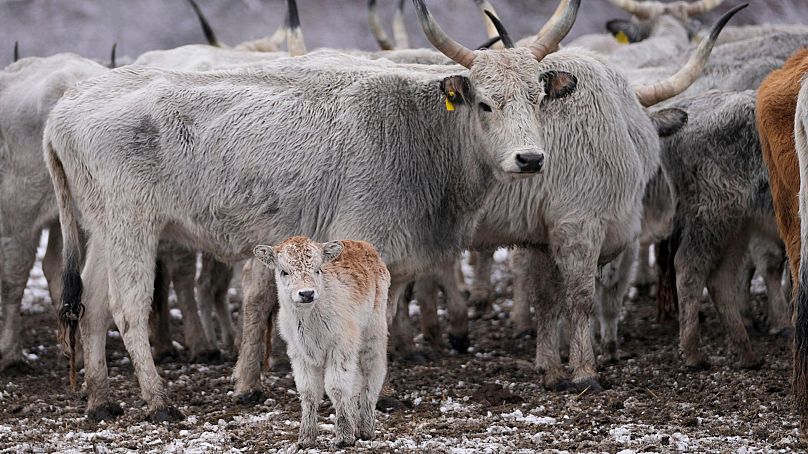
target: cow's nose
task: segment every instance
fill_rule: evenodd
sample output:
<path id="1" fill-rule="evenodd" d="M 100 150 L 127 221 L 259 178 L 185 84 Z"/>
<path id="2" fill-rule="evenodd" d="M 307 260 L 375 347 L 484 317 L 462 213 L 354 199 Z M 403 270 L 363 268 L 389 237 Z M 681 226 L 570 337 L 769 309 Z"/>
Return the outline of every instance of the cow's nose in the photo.
<path id="1" fill-rule="evenodd" d="M 306 290 L 304 291 L 300 291 L 298 292 L 302 302 L 305 303 L 311 303 L 314 299 L 314 291 L 312 290 Z"/>
<path id="2" fill-rule="evenodd" d="M 542 170 L 544 161 L 544 153 L 518 153 L 515 158 L 517 165 L 521 172 L 530 173 L 535 173 Z"/>

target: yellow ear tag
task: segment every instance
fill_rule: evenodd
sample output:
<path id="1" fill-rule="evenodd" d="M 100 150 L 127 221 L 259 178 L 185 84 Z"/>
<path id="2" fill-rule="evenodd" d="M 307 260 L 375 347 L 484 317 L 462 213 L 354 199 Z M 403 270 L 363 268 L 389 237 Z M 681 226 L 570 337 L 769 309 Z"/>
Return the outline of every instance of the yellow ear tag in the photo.
<path id="1" fill-rule="evenodd" d="M 455 107 L 453 103 L 453 102 L 449 99 L 454 97 L 455 96 L 455 92 L 454 91 L 450 91 L 445 101 L 446 110 L 450 112 L 454 111 Z"/>
<path id="2" fill-rule="evenodd" d="M 621 31 L 619 31 L 615 36 L 615 38 L 619 44 L 629 44 L 630 42 L 629 38 L 628 37 L 625 32 Z"/>

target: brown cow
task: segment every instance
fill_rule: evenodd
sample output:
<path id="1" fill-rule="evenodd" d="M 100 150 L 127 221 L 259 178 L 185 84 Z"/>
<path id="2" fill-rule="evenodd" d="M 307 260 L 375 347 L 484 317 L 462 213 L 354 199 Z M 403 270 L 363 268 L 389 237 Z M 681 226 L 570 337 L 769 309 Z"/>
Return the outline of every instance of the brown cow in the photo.
<path id="1" fill-rule="evenodd" d="M 794 129 L 797 100 L 803 78 L 808 72 L 808 48 L 803 48 L 790 57 L 781 69 L 773 71 L 760 86 L 757 97 L 756 121 L 760 136 L 763 154 L 768 170 L 777 224 L 782 238 L 785 244 L 789 260 L 792 282 L 797 283 L 800 258 L 800 237 L 799 200 L 800 180 L 798 159 L 795 148 Z M 801 424 L 801 433 L 805 436 L 808 426 L 808 365 L 805 360 L 799 353 L 807 340 L 804 334 L 806 330 L 797 326 L 795 338 L 794 373 L 794 385 Z M 805 311 L 808 307 L 797 308 L 798 325 L 805 317 Z"/>

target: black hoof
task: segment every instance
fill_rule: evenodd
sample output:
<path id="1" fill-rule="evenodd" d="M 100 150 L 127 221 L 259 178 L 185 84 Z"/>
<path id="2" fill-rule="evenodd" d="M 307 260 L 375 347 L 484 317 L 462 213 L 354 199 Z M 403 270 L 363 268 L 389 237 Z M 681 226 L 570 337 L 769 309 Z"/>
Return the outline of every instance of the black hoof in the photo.
<path id="1" fill-rule="evenodd" d="M 408 406 L 404 403 L 394 397 L 390 396 L 386 396 L 384 397 L 380 397 L 376 405 L 376 409 L 384 413 L 391 413 L 406 409 Z"/>
<path id="2" fill-rule="evenodd" d="M 119 416 L 123 414 L 123 410 L 118 404 L 112 403 L 106 403 L 87 412 L 87 417 L 96 422 L 112 420 Z"/>
<path id="3" fill-rule="evenodd" d="M 345 449 L 343 448 L 351 447 L 355 445 L 355 440 L 352 441 L 348 440 L 339 440 L 341 441 L 336 441 L 332 443 L 332 447 L 336 449 Z"/>
<path id="4" fill-rule="evenodd" d="M 20 359 L 0 364 L 0 373 L 5 376 L 10 377 L 15 377 L 28 376 L 33 374 L 36 372 L 34 368 L 24 361 Z"/>
<path id="5" fill-rule="evenodd" d="M 470 341 L 468 335 L 460 336 L 456 336 L 449 333 L 449 344 L 451 348 L 461 353 L 467 353 L 468 349 L 470 345 Z"/>
<path id="6" fill-rule="evenodd" d="M 572 382 L 568 380 L 564 379 L 557 382 L 549 383 L 550 384 L 545 384 L 545 388 L 551 391 L 556 392 L 564 392 L 575 388 Z"/>
<path id="7" fill-rule="evenodd" d="M 742 369 L 749 370 L 759 370 L 763 367 L 764 363 L 763 358 L 754 358 L 746 361 L 741 361 L 740 366 Z"/>
<path id="8" fill-rule="evenodd" d="M 703 359 L 698 361 L 690 362 L 686 362 L 685 366 L 687 370 L 691 372 L 695 372 L 706 371 L 711 369 L 711 365 L 707 359 Z"/>
<path id="9" fill-rule="evenodd" d="M 213 364 L 222 362 L 222 354 L 220 350 L 216 349 L 209 350 L 205 350 L 193 355 L 191 361 L 195 363 Z"/>
<path id="10" fill-rule="evenodd" d="M 149 422 L 154 423 L 171 422 L 175 422 L 183 420 L 184 416 L 175 406 L 169 406 L 164 408 L 159 409 L 151 413 L 147 418 Z"/>
<path id="11" fill-rule="evenodd" d="M 587 379 L 580 382 L 574 383 L 575 390 L 582 393 L 598 393 L 604 390 L 600 383 L 595 379 Z"/>
<path id="12" fill-rule="evenodd" d="M 176 349 L 168 350 L 156 353 L 154 357 L 155 364 L 162 364 L 171 362 L 175 362 L 179 357 L 179 353 Z"/>
<path id="13" fill-rule="evenodd" d="M 265 401 L 266 397 L 262 390 L 258 389 L 259 390 L 253 390 L 243 394 L 237 395 L 235 398 L 235 400 L 238 404 L 250 406 L 256 405 Z"/>
<path id="14" fill-rule="evenodd" d="M 521 330 L 516 332 L 513 337 L 515 339 L 532 339 L 536 337 L 536 330 L 532 328 L 528 328 L 530 329 Z"/>

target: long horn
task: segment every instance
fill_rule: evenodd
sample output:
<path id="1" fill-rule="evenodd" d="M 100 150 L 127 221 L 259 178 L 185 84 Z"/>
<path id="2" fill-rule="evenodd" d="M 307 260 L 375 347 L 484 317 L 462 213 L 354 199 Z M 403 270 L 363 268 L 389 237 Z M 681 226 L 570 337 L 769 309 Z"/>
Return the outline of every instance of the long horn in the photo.
<path id="1" fill-rule="evenodd" d="M 467 68 L 471 68 L 476 56 L 474 52 L 455 41 L 446 34 L 435 21 L 425 4 L 424 0 L 413 0 L 420 24 L 427 38 L 434 47 L 449 58 L 459 64 Z"/>
<path id="2" fill-rule="evenodd" d="M 635 87 L 635 93 L 640 103 L 645 107 L 649 107 L 678 95 L 683 92 L 698 79 L 709 58 L 711 52 L 719 35 L 724 27 L 735 14 L 749 5 L 743 4 L 734 8 L 722 16 L 720 20 L 713 26 L 708 40 L 703 41 L 685 66 L 672 76 L 667 79 L 654 84 Z"/>
<path id="3" fill-rule="evenodd" d="M 510 49 L 515 47 L 513 42 L 509 34 L 502 23 L 499 19 L 495 14 L 491 12 L 486 10 L 485 13 L 494 25 L 502 42 L 504 47 Z"/>
<path id="4" fill-rule="evenodd" d="M 692 16 L 704 14 L 714 9 L 723 3 L 724 0 L 700 0 L 687 6 L 687 12 L 688 16 Z"/>
<path id="5" fill-rule="evenodd" d="M 289 15 L 287 11 L 283 22 L 269 38 L 268 40 L 271 47 L 276 48 L 280 48 L 286 39 L 287 32 L 289 24 Z"/>
<path id="6" fill-rule="evenodd" d="M 288 0 L 287 5 L 288 9 L 289 21 L 287 32 L 287 45 L 290 56 L 298 56 L 306 54 L 307 51 L 298 13 L 297 4 L 295 0 Z"/>
<path id="7" fill-rule="evenodd" d="M 197 16 L 208 44 L 212 46 L 221 47 L 220 43 L 208 21 L 198 5 L 195 0 L 188 0 L 195 13 Z"/>
<path id="8" fill-rule="evenodd" d="M 377 0 L 368 0 L 367 8 L 368 10 L 368 21 L 371 31 L 379 46 L 383 50 L 392 50 L 396 47 L 389 38 L 384 30 L 377 12 Z"/>
<path id="9" fill-rule="evenodd" d="M 16 40 L 14 44 L 13 55 L 13 62 L 17 62 L 19 59 L 19 42 L 17 41 Z"/>
<path id="10" fill-rule="evenodd" d="M 575 22 L 580 5 L 581 0 L 568 0 L 562 14 L 560 14 L 555 24 L 543 35 L 535 41 L 529 46 L 535 57 L 540 61 L 549 54 L 556 51 L 560 42 L 564 39 L 571 29 Z M 562 0 L 562 4 L 566 1 Z"/>
<path id="11" fill-rule="evenodd" d="M 393 33 L 396 49 L 406 49 L 410 48 L 408 35 L 405 24 L 404 17 L 404 9 L 406 0 L 399 0 L 398 6 L 397 6 L 393 20 Z"/>
<path id="12" fill-rule="evenodd" d="M 546 35 L 548 31 L 555 27 L 559 19 L 563 14 L 568 4 L 569 0 L 562 0 L 559 4 L 551 17 L 544 25 L 540 30 L 536 36 L 536 39 L 540 39 L 542 36 Z"/>
<path id="13" fill-rule="evenodd" d="M 483 15 L 483 19 L 485 24 L 487 36 L 491 39 L 499 36 L 496 26 L 493 22 L 489 17 L 487 13 L 488 12 L 492 13 L 496 18 L 500 18 L 496 10 L 490 2 L 489 0 L 474 0 Z M 503 48 L 501 44 L 493 47 Z"/>
<path id="14" fill-rule="evenodd" d="M 116 58 L 117 46 L 117 42 L 113 43 L 111 51 L 110 60 L 110 62 L 108 66 L 109 69 L 114 69 L 117 67 Z"/>
<path id="15" fill-rule="evenodd" d="M 490 38 L 475 49 L 479 50 L 487 50 L 497 43 L 501 40 L 501 37 L 497 36 L 493 38 Z"/>
<path id="16" fill-rule="evenodd" d="M 663 5 L 659 2 L 655 1 L 651 1 L 640 3 L 634 0 L 609 0 L 611 4 L 626 11 L 635 16 L 641 19 L 649 18 L 659 13 Z"/>

